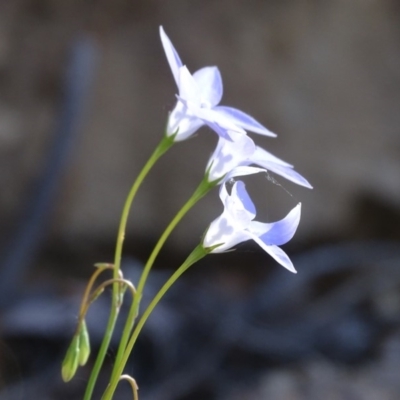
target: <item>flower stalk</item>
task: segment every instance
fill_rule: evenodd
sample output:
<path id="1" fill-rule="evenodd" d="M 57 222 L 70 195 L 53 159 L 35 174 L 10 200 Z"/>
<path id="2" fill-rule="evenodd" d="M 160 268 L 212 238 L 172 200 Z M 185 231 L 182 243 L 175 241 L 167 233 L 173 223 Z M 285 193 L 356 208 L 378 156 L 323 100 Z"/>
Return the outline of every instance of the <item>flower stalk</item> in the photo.
<path id="1" fill-rule="evenodd" d="M 148 318 L 159 302 L 170 288 L 185 271 L 192 265 L 204 257 L 213 250 L 211 249 L 205 249 L 202 245 L 198 245 L 190 254 L 185 261 L 173 274 L 166 282 L 159 291 L 144 312 L 142 316 L 139 320 L 128 342 L 120 362 L 116 364 L 115 371 L 105 392 L 101 400 L 111 400 L 119 381 L 121 375 L 139 335 Z"/>
<path id="2" fill-rule="evenodd" d="M 169 224 L 160 237 L 149 257 L 145 265 L 137 286 L 136 293 L 128 315 L 122 335 L 117 354 L 112 374 L 113 379 L 117 373 L 117 369 L 122 357 L 130 334 L 134 324 L 134 320 L 138 316 L 140 303 L 148 276 L 157 256 L 165 243 L 167 239 L 178 224 L 191 208 L 213 188 L 215 187 L 218 181 L 209 182 L 208 174 L 206 173 L 203 179 L 190 198 L 179 211 Z"/>
<path id="3" fill-rule="evenodd" d="M 114 261 L 113 275 L 114 279 L 118 279 L 121 263 L 122 251 L 129 214 L 134 199 L 138 190 L 148 173 L 157 161 L 174 143 L 174 136 L 164 136 L 160 143 L 156 148 L 139 174 L 129 192 L 122 211 L 117 237 Z M 104 361 L 112 336 L 118 316 L 121 303 L 121 291 L 119 283 L 115 282 L 113 286 L 112 301 L 110 315 L 107 324 L 104 337 L 91 374 L 88 383 L 83 400 L 90 400 L 100 371 Z"/>

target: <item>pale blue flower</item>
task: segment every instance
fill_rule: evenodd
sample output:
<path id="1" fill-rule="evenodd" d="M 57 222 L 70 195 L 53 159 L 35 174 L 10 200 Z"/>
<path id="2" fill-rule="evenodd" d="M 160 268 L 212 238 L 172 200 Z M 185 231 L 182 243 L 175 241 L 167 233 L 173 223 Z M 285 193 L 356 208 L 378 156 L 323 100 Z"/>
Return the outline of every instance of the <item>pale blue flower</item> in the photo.
<path id="1" fill-rule="evenodd" d="M 220 179 L 238 166 L 242 166 L 255 164 L 281 176 L 295 183 L 308 188 L 312 188 L 309 182 L 302 176 L 294 170 L 292 165 L 287 163 L 258 146 L 256 146 L 252 139 L 246 135 L 233 132 L 228 133 L 233 140 L 228 140 L 223 137 L 220 137 L 216 148 L 207 165 L 208 177 L 209 181 L 215 181 Z"/>
<path id="2" fill-rule="evenodd" d="M 276 135 L 263 126 L 252 117 L 241 111 L 230 107 L 222 106 L 218 106 L 222 98 L 223 92 L 222 79 L 218 68 L 214 66 L 206 67 L 196 71 L 192 76 L 187 68 L 182 62 L 173 45 L 161 26 L 160 27 L 160 34 L 165 53 L 177 86 L 179 94 L 177 104 L 170 114 L 167 129 L 167 135 L 170 136 L 176 134 L 175 139 L 177 141 L 183 140 L 189 137 L 203 125 L 208 125 L 221 136 L 230 139 L 228 131 L 232 131 L 238 133 L 244 133 L 248 131 L 268 136 L 276 137 Z"/>
<path id="3" fill-rule="evenodd" d="M 203 248 L 210 248 L 216 246 L 211 252 L 216 253 L 223 252 L 231 249 L 238 244 L 249 240 L 253 240 L 280 264 L 291 272 L 297 273 L 291 261 L 287 255 L 279 246 L 286 243 L 293 237 L 299 224 L 301 212 L 301 205 L 300 203 L 290 211 L 286 217 L 279 221 L 272 223 L 265 223 L 254 221 L 256 214 L 256 209 L 245 188 L 245 184 L 241 181 L 236 181 L 233 185 L 229 195 L 225 182 L 221 187 L 220 197 L 224 207 L 223 213 L 211 223 L 203 239 Z M 264 171 L 260 168 L 246 167 L 240 167 L 232 172 L 227 177 L 231 177 Z"/>

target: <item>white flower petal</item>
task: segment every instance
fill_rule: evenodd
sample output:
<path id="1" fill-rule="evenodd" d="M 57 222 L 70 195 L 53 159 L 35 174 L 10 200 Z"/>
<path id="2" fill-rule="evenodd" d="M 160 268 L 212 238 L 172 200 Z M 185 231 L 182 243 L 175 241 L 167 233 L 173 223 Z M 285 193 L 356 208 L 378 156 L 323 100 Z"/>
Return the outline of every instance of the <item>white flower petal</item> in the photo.
<path id="1" fill-rule="evenodd" d="M 205 67 L 195 72 L 193 76 L 200 90 L 200 95 L 202 99 L 202 102 L 208 104 L 208 107 L 213 107 L 217 105 L 221 101 L 223 93 L 223 88 L 221 75 L 219 69 L 214 66 L 212 67 Z"/>
<path id="2" fill-rule="evenodd" d="M 179 68 L 183 65 L 179 56 L 172 43 L 166 34 L 162 26 L 160 26 L 159 30 L 162 43 L 167 59 L 178 88 L 179 88 Z"/>
<path id="3" fill-rule="evenodd" d="M 256 214 L 256 210 L 254 204 L 251 199 L 246 189 L 245 188 L 245 184 L 241 181 L 237 181 L 232 188 L 232 191 L 231 195 L 232 197 L 236 197 L 239 199 L 243 206 L 245 210 L 249 212 L 252 216 L 252 220 L 254 218 Z"/>
<path id="4" fill-rule="evenodd" d="M 258 244 L 273 258 L 281 265 L 293 273 L 297 273 L 296 269 L 294 268 L 293 264 L 288 256 L 283 250 L 276 246 L 268 246 L 266 245 L 260 240 L 256 237 L 253 237 L 253 238 L 257 244 Z"/>
<path id="5" fill-rule="evenodd" d="M 277 135 L 266 128 L 257 121 L 252 117 L 240 110 L 231 107 L 223 106 L 218 106 L 214 109 L 227 117 L 238 126 L 248 131 L 260 134 L 267 136 L 276 137 Z"/>
<path id="6" fill-rule="evenodd" d="M 225 208 L 227 203 L 227 199 L 229 196 L 229 194 L 226 188 L 226 185 L 224 184 L 222 184 L 220 185 L 219 196 Z"/>
<path id="7" fill-rule="evenodd" d="M 273 172 L 299 185 L 312 189 L 311 184 L 301 175 L 295 171 L 292 167 L 288 167 L 283 165 L 268 161 L 262 161 L 258 160 L 258 161 L 254 163 L 263 167 L 269 171 Z"/>
<path id="8" fill-rule="evenodd" d="M 167 135 L 169 136 L 175 134 L 178 132 L 175 138 L 175 141 L 180 141 L 184 140 L 190 136 L 202 126 L 204 125 L 202 120 L 190 114 L 187 109 L 182 102 L 178 101 L 175 107 L 169 116 L 167 130 Z"/>
<path id="9" fill-rule="evenodd" d="M 243 134 L 246 134 L 246 131 L 241 127 L 235 123 L 232 119 L 225 115 L 219 112 L 214 108 L 212 109 L 206 110 L 204 109 L 206 112 L 202 118 L 204 119 L 208 119 L 213 122 L 217 123 L 219 125 L 224 129 Z"/>
<path id="10" fill-rule="evenodd" d="M 255 151 L 252 157 L 252 162 L 258 164 L 263 161 L 273 162 L 280 165 L 288 167 L 292 167 L 294 166 L 290 164 L 273 155 L 273 154 L 258 146 L 257 146 Z"/>
<path id="11" fill-rule="evenodd" d="M 253 221 L 250 225 L 249 230 L 254 234 L 267 245 L 281 245 L 286 243 L 291 240 L 295 233 L 299 224 L 301 215 L 301 203 L 300 203 L 295 207 L 288 213 L 286 217 L 279 221 L 272 223 L 264 223 Z"/>
<path id="12" fill-rule="evenodd" d="M 199 104 L 187 102 L 187 106 L 193 114 L 197 116 L 205 121 L 212 123 L 217 124 L 226 131 L 233 131 L 242 134 L 246 134 L 245 130 L 234 124 L 231 119 L 228 118 L 222 114 L 215 111 L 211 108 L 204 108 L 199 106 Z"/>
<path id="13" fill-rule="evenodd" d="M 207 231 L 203 241 L 203 246 L 206 248 L 221 244 L 211 252 L 218 253 L 223 252 L 230 249 L 237 244 L 250 239 L 250 237 L 246 231 L 242 231 L 238 230 L 235 224 L 232 224 L 232 221 L 228 213 L 224 212 L 221 216 L 214 220 L 210 225 Z"/>
<path id="14" fill-rule="evenodd" d="M 236 231 L 242 231 L 247 230 L 251 222 L 254 218 L 256 214 L 254 205 L 249 197 L 244 184 L 241 180 L 234 183 L 231 191 L 231 195 L 227 197 L 224 206 L 224 211 L 229 217 L 232 226 L 234 226 Z"/>
<path id="15" fill-rule="evenodd" d="M 219 179 L 236 167 L 246 162 L 255 150 L 255 145 L 252 139 L 246 135 L 240 135 L 235 136 L 235 141 L 227 140 L 221 137 L 219 139 L 217 147 L 210 159 L 207 166 L 209 170 L 209 180 L 212 181 Z"/>
<path id="16" fill-rule="evenodd" d="M 201 99 L 198 86 L 192 75 L 190 73 L 186 66 L 179 67 L 179 98 L 181 98 L 186 107 L 185 102 L 191 102 L 196 105 L 201 101 Z"/>
<path id="17" fill-rule="evenodd" d="M 266 172 L 264 168 L 261 168 L 249 166 L 238 166 L 231 171 L 225 176 L 224 180 L 225 182 L 232 178 L 234 178 L 238 176 L 245 176 L 263 172 L 265 173 Z"/>
<path id="18" fill-rule="evenodd" d="M 231 136 L 227 130 L 222 128 L 217 124 L 213 122 L 211 122 L 207 120 L 203 120 L 204 123 L 217 133 L 219 137 L 223 138 L 229 141 L 232 141 Z"/>

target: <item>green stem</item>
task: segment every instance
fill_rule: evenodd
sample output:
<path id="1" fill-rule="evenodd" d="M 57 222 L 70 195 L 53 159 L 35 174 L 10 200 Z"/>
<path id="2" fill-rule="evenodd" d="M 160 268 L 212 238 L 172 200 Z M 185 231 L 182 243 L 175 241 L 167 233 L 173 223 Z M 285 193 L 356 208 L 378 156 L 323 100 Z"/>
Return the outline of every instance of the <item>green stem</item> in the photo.
<path id="1" fill-rule="evenodd" d="M 90 400 L 92 396 L 95 385 L 101 368 L 109 345 L 118 315 L 118 311 L 115 307 L 111 307 L 110 316 L 107 325 L 105 334 L 98 354 L 89 379 L 84 396 L 84 400 Z"/>
<path id="2" fill-rule="evenodd" d="M 150 170 L 156 162 L 174 143 L 174 136 L 168 137 L 165 135 L 139 174 L 129 192 L 125 202 L 120 221 L 117 238 L 114 261 L 113 278 L 118 279 L 120 270 L 122 251 L 126 228 L 130 210 L 134 198 L 142 182 Z M 116 321 L 118 317 L 121 300 L 120 297 L 120 287 L 119 283 L 113 283 L 113 289 L 111 310 L 104 337 L 85 391 L 84 400 L 90 400 L 101 368 L 103 364 L 115 326 Z"/>
<path id="3" fill-rule="evenodd" d="M 111 379 L 115 378 L 116 368 L 120 362 L 123 354 L 136 317 L 137 315 L 140 302 L 147 279 L 154 262 L 165 242 L 173 230 L 191 208 L 215 186 L 215 182 L 208 182 L 208 175 L 207 173 L 193 194 L 172 220 L 163 233 L 154 248 L 144 268 L 137 286 L 135 296 L 127 318 L 119 346 Z"/>
<path id="4" fill-rule="evenodd" d="M 153 153 L 138 176 L 131 189 L 126 200 L 121 217 L 118 233 L 114 261 L 114 279 L 117 279 L 120 268 L 122 250 L 129 213 L 133 200 L 142 182 L 150 170 L 156 162 L 174 143 L 173 137 L 164 136 L 162 140 Z M 114 288 L 118 288 L 117 283 Z"/>
<path id="5" fill-rule="evenodd" d="M 111 400 L 119 381 L 120 376 L 121 376 L 131 352 L 136 341 L 145 323 L 152 312 L 162 298 L 169 289 L 184 272 L 192 265 L 208 254 L 213 249 L 204 249 L 200 243 L 192 252 L 185 261 L 174 273 L 161 288 L 144 312 L 131 336 L 121 359 L 120 363 L 115 365 L 115 372 L 101 400 Z"/>

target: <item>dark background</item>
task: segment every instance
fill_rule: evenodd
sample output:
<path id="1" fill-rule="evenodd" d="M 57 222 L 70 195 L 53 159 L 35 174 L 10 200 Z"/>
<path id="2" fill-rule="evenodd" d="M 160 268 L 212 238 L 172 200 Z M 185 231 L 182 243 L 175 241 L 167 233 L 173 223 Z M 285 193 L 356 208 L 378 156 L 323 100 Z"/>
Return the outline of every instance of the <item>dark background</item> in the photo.
<path id="1" fill-rule="evenodd" d="M 332 399 L 397 399 L 400 392 L 397 376 L 399 347 L 398 317 L 400 309 L 399 287 L 400 155 L 400 8 L 395 0 L 203 1 L 118 0 L 100 1 L 13 0 L 0 2 L 0 225 L 2 262 L 0 272 L 1 337 L 0 364 L 2 398 L 63 398 L 81 398 L 88 371 L 84 370 L 72 384 L 59 383 L 59 363 L 73 330 L 81 293 L 96 261 L 111 261 L 121 208 L 130 185 L 162 135 L 168 111 L 174 106 L 176 88 L 157 33 L 161 23 L 191 72 L 206 65 L 218 65 L 224 81 L 223 103 L 246 111 L 278 135 L 275 139 L 255 137 L 256 142 L 292 164 L 315 186 L 312 192 L 275 177 L 281 186 L 260 178 L 250 179 L 248 187 L 258 207 L 260 220 L 280 219 L 300 200 L 304 206 L 301 224 L 293 241 L 286 248 L 299 272 L 296 276 L 284 271 L 253 245 L 240 246 L 235 253 L 211 257 L 195 267 L 154 317 L 130 370 L 138 379 L 144 399 L 318 399 L 330 392 Z M 125 269 L 134 276 L 169 220 L 197 186 L 217 138 L 205 128 L 194 139 L 176 145 L 155 167 L 135 201 L 125 246 Z M 208 224 L 222 211 L 215 192 L 191 211 L 169 240 L 156 266 L 158 276 L 149 285 L 155 289 L 195 246 Z M 106 294 L 90 317 L 94 349 L 100 340 L 108 303 Z M 227 322 L 220 316 L 232 314 L 239 319 Z M 215 355 L 205 360 L 194 349 Z"/>

